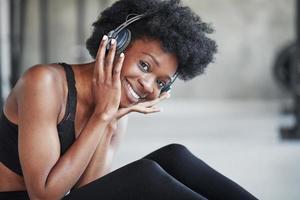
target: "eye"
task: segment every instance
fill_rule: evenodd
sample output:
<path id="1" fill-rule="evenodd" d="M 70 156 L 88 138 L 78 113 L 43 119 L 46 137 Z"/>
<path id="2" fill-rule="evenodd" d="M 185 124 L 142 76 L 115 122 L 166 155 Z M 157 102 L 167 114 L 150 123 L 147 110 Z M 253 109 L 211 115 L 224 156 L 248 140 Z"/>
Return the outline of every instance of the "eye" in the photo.
<path id="1" fill-rule="evenodd" d="M 140 62 L 139 60 L 139 67 L 142 71 L 146 73 L 150 72 L 150 65 L 148 63 L 141 60 Z M 156 81 L 156 82 L 158 86 L 158 87 L 160 90 L 164 88 L 167 84 L 163 81 L 159 80 Z"/>
<path id="2" fill-rule="evenodd" d="M 139 65 L 140 69 L 144 72 L 149 72 L 150 67 L 149 64 L 143 61 L 139 61 Z"/>
<path id="3" fill-rule="evenodd" d="M 167 84 L 163 81 L 159 80 L 157 80 L 158 87 L 161 89 L 165 87 L 166 85 Z"/>

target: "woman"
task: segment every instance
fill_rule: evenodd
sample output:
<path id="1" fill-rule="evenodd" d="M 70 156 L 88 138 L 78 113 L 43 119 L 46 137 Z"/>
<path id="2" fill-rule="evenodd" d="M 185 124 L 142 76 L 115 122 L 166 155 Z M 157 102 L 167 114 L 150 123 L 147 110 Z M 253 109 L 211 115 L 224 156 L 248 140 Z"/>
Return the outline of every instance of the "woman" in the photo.
<path id="1" fill-rule="evenodd" d="M 182 6 L 178 0 L 165 1 L 155 0 L 120 0 L 105 10 L 94 24 L 94 31 L 87 42 L 87 48 L 95 61 L 90 63 L 69 65 L 64 63 L 33 66 L 24 73 L 9 95 L 4 106 L 0 124 L 1 132 L 0 199 L 41 199 L 45 200 L 66 199 L 129 199 L 133 200 L 142 199 L 257 199 L 238 185 L 209 167 L 182 145 L 178 144 L 170 144 L 151 153 L 143 158 L 109 173 L 112 158 L 126 127 L 127 114 L 131 112 L 150 113 L 159 112 L 155 105 L 169 96 L 168 89 L 177 76 L 183 80 L 189 80 L 202 73 L 205 67 L 211 62 L 216 51 L 215 42 L 206 36 L 212 29 L 187 7 Z M 115 28 L 135 17 L 139 18 L 128 25 L 128 31 L 115 39 L 106 36 Z M 124 44 L 121 48 L 117 45 Z"/>

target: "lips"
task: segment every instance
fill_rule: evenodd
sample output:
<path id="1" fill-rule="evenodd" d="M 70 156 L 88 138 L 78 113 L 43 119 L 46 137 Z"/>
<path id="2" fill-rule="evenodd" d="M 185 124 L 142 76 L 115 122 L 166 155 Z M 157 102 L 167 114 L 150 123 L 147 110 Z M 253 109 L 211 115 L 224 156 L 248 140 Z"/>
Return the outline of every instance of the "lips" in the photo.
<path id="1" fill-rule="evenodd" d="M 125 85 L 126 95 L 130 101 L 131 103 L 135 103 L 142 99 L 142 98 L 133 88 L 129 82 L 125 79 L 125 83 L 124 81 Z"/>

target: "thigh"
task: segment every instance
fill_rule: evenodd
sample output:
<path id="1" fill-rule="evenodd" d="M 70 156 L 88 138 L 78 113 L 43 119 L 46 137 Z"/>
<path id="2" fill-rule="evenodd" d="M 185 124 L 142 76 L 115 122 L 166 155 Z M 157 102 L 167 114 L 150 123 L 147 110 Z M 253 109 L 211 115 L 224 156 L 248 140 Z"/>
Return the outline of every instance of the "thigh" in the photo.
<path id="1" fill-rule="evenodd" d="M 171 144 L 163 147 L 151 153 L 144 157 L 144 158 L 152 160 L 156 162 L 168 173 L 182 183 L 196 192 L 204 196 L 209 199 L 229 199 L 250 200 L 254 200 L 258 199 L 251 194 L 239 185 L 215 170 L 208 165 L 197 157 L 184 146 L 180 144 Z"/>
<path id="2" fill-rule="evenodd" d="M 73 191 L 63 198 L 63 200 L 91 199 L 128 200 L 141 200 L 139 199 L 148 200 L 165 200 L 170 199 L 174 200 L 179 199 L 192 200 L 204 200 L 205 198 L 190 189 L 165 172 L 156 162 L 148 159 L 141 159 L 118 169 L 86 185 Z"/>

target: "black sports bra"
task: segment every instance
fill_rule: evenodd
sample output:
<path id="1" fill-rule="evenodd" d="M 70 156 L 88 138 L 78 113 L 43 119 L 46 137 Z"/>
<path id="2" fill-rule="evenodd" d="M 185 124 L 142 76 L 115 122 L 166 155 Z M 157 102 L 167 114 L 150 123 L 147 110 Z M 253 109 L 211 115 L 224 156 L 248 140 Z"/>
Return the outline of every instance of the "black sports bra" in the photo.
<path id="1" fill-rule="evenodd" d="M 68 86 L 68 92 L 66 110 L 63 119 L 57 126 L 58 133 L 60 142 L 61 151 L 61 155 L 64 154 L 71 145 L 75 140 L 75 130 L 74 123 L 76 110 L 77 98 L 76 84 L 73 71 L 70 65 L 63 63 L 59 63 L 64 69 L 66 74 Z M 3 164 L 16 173 L 22 176 L 23 175 L 20 163 L 18 151 L 18 125 L 9 121 L 2 110 L 0 121 L 0 160 Z"/>

